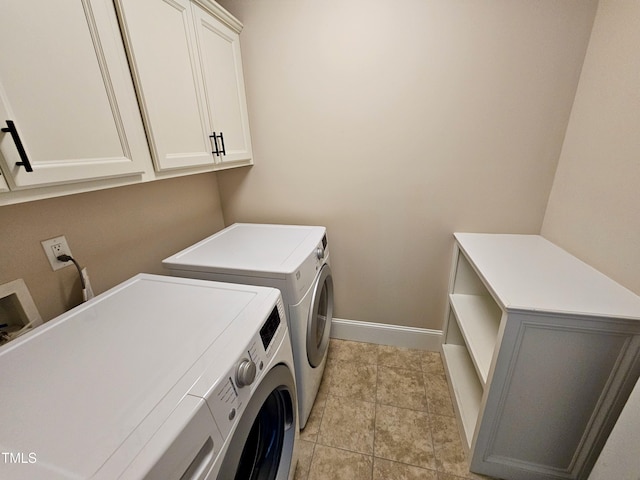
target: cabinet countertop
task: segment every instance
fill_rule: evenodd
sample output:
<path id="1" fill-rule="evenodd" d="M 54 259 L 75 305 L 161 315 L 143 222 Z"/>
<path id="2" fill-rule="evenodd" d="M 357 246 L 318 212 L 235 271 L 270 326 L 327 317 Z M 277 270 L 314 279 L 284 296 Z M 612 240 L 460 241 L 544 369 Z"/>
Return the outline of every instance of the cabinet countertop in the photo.
<path id="1" fill-rule="evenodd" d="M 455 237 L 460 247 L 473 264 L 478 273 L 483 277 L 502 307 L 508 310 L 531 310 L 549 312 L 558 312 L 579 315 L 640 320 L 640 297 L 546 239 L 539 235 L 455 233 Z"/>

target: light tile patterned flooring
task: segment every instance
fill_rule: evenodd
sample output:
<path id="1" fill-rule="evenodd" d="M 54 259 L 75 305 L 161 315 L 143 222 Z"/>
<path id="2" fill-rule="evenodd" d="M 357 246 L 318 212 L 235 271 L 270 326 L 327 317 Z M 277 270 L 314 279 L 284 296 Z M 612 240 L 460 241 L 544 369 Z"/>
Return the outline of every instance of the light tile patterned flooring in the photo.
<path id="1" fill-rule="evenodd" d="M 457 426 L 441 359 L 439 353 L 332 339 L 322 384 L 309 419 L 300 437 L 299 459 L 294 480 L 446 480 L 479 479 L 483 477 L 469 473 Z"/>

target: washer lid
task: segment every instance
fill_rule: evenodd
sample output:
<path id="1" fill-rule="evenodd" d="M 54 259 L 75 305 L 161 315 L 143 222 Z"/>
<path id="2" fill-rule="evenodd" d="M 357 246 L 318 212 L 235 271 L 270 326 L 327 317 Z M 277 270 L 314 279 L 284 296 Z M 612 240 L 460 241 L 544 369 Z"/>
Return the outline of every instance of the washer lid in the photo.
<path id="1" fill-rule="evenodd" d="M 0 448 L 2 452 L 22 453 L 28 462 L 30 453 L 35 454 L 35 464 L 5 462 L 1 470 L 9 469 L 12 478 L 91 478 L 111 456 L 124 468 L 169 415 L 202 373 L 198 360 L 213 342 L 251 302 L 271 293 L 273 289 L 156 276 L 140 275 L 0 348 L 0 389 L 2 396 Z"/>
<path id="2" fill-rule="evenodd" d="M 163 265 L 172 270 L 210 272 L 273 278 L 283 278 L 287 274 L 293 273 L 319 244 L 326 232 L 325 227 L 315 226 L 252 224 L 243 224 L 237 223 L 164 260 Z"/>

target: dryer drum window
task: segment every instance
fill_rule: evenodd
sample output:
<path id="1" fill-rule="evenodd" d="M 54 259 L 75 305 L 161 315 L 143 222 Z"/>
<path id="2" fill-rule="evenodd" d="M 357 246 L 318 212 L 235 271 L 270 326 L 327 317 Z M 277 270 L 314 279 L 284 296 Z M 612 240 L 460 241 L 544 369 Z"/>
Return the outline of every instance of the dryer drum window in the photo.
<path id="1" fill-rule="evenodd" d="M 329 265 L 325 263 L 318 276 L 314 289 L 308 324 L 306 345 L 309 364 L 313 367 L 319 366 L 324 358 L 329 344 L 329 337 L 333 313 L 333 283 L 331 270 Z"/>
<path id="2" fill-rule="evenodd" d="M 288 367 L 279 364 L 269 372 L 256 389 L 238 423 L 217 479 L 256 480 L 278 480 L 287 478 L 292 462 L 296 428 L 295 414 L 297 415 L 294 379 Z"/>

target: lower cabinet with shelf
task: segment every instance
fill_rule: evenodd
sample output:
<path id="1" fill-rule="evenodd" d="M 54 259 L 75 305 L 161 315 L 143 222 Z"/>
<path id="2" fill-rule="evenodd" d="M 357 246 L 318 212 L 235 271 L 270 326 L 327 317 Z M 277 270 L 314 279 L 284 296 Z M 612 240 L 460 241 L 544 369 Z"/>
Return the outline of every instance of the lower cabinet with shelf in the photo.
<path id="1" fill-rule="evenodd" d="M 471 471 L 507 480 L 586 479 L 640 374 L 640 297 L 626 289 L 540 236 L 456 233 L 442 348 L 444 362 L 464 446 L 467 450 Z"/>

